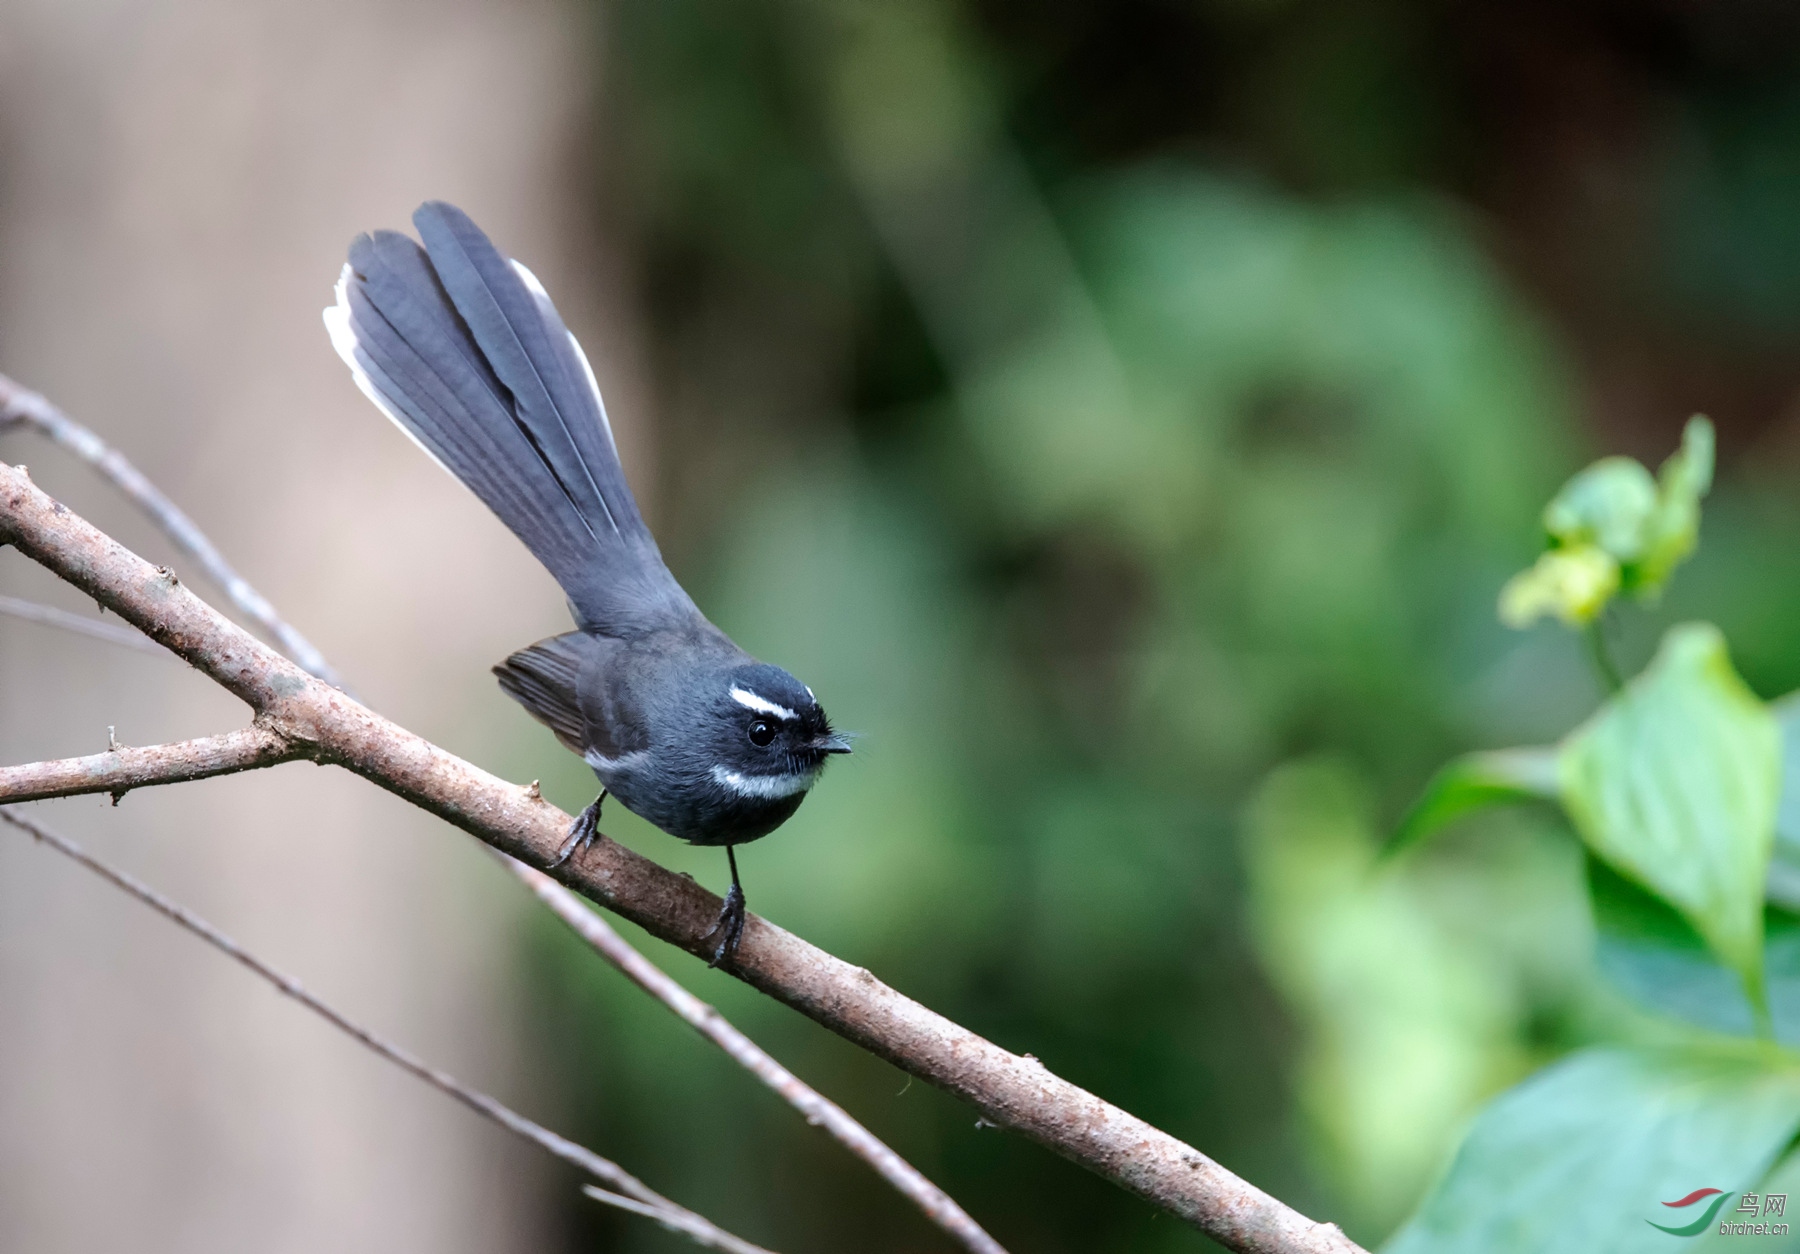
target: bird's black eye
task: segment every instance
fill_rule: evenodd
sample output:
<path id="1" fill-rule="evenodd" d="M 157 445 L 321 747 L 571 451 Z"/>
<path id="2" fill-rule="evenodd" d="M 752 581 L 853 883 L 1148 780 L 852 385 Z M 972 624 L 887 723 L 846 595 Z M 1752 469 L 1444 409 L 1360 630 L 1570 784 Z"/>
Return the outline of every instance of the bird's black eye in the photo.
<path id="1" fill-rule="evenodd" d="M 775 737 L 775 729 L 772 724 L 764 720 L 759 719 L 751 723 L 748 734 L 750 741 L 758 747 L 767 747 Z"/>

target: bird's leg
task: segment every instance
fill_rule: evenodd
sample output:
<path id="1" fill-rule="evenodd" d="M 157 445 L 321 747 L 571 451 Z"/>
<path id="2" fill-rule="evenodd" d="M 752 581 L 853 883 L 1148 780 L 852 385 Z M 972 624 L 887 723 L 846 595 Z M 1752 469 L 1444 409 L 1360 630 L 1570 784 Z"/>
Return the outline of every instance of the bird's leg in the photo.
<path id="1" fill-rule="evenodd" d="M 602 805 L 609 793 L 603 788 L 598 797 L 580 812 L 570 826 L 567 837 L 547 869 L 559 867 L 577 852 L 585 849 L 596 838 Z"/>
<path id="2" fill-rule="evenodd" d="M 726 845 L 728 861 L 731 870 L 732 882 L 714 926 L 702 939 L 702 944 L 715 944 L 709 966 L 715 968 L 719 967 L 734 955 L 745 925 L 745 898 L 740 885 L 734 846 Z"/>

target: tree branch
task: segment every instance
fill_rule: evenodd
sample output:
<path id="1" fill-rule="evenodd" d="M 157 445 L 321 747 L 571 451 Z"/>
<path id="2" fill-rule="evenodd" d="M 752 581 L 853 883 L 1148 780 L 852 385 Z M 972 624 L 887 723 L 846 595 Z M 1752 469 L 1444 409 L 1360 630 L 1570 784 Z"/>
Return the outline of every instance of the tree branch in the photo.
<path id="1" fill-rule="evenodd" d="M 615 1163 L 517 1113 L 485 1093 L 473 1089 L 337 1011 L 294 979 L 263 962 L 206 920 L 43 825 L 7 809 L 0 809 L 0 818 L 106 880 L 223 953 L 379 1055 L 490 1120 L 600 1180 L 617 1192 L 585 1185 L 583 1192 L 609 1205 L 643 1215 L 705 1247 L 733 1254 L 771 1254 L 721 1229 L 703 1217 L 658 1194 Z"/>
<path id="2" fill-rule="evenodd" d="M 269 766 L 309 755 L 311 747 L 262 724 L 222 735 L 144 748 L 117 746 L 107 752 L 86 757 L 0 768 L 0 804 L 96 793 L 112 793 L 115 804 L 128 792 L 139 787 L 190 781 Z"/>
<path id="3" fill-rule="evenodd" d="M 1345 1252 L 1357 1249 L 1335 1226 L 1309 1220 L 1177 1139 L 1052 1074 L 1037 1060 L 1012 1054 L 885 986 L 866 970 L 851 965 L 752 915 L 730 970 L 741 979 L 909 1072 L 975 1104 L 989 1121 L 1018 1131 L 1185 1219 L 1230 1248 L 1262 1254 L 1290 1251 Z M 529 864 L 548 865 L 566 832 L 569 817 L 527 789 L 504 782 L 372 712 L 264 646 L 182 587 L 169 572 L 153 567 L 38 490 L 22 470 L 0 466 L 0 537 L 193 664 L 254 708 L 264 724 L 314 748 L 307 756 L 342 765 Z M 603 837 L 555 871 L 555 879 L 697 956 L 720 901 L 698 885 Z"/>

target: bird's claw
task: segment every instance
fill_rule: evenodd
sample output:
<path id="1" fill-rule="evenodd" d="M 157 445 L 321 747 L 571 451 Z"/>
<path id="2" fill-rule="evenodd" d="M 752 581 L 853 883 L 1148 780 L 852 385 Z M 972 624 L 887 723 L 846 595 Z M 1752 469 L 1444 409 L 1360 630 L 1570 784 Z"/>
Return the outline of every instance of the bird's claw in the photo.
<path id="1" fill-rule="evenodd" d="M 578 852 L 586 849 L 597 836 L 601 807 L 607 795 L 604 790 L 596 800 L 582 810 L 570 825 L 567 836 L 547 869 L 554 869 L 562 865 Z"/>
<path id="2" fill-rule="evenodd" d="M 703 945 L 710 944 L 714 946 L 708 967 L 717 968 L 733 957 L 744 929 L 746 916 L 745 898 L 740 887 L 734 883 L 727 892 L 719 916 L 712 929 L 700 939 Z"/>

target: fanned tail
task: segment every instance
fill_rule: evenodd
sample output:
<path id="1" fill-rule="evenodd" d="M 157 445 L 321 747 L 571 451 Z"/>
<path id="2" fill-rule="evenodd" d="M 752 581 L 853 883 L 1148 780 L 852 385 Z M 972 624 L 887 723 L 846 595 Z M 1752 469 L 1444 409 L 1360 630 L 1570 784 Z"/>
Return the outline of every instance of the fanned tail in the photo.
<path id="1" fill-rule="evenodd" d="M 592 370 L 541 284 L 523 266 L 505 259 L 466 214 L 443 202 L 427 202 L 413 216 L 425 246 L 398 232 L 382 231 L 356 239 L 337 286 L 337 303 L 323 315 L 333 343 L 363 391 L 434 459 L 471 489 L 532 551 L 561 585 L 582 628 L 622 636 L 669 625 L 699 614 L 665 566 L 626 482 Z"/>

